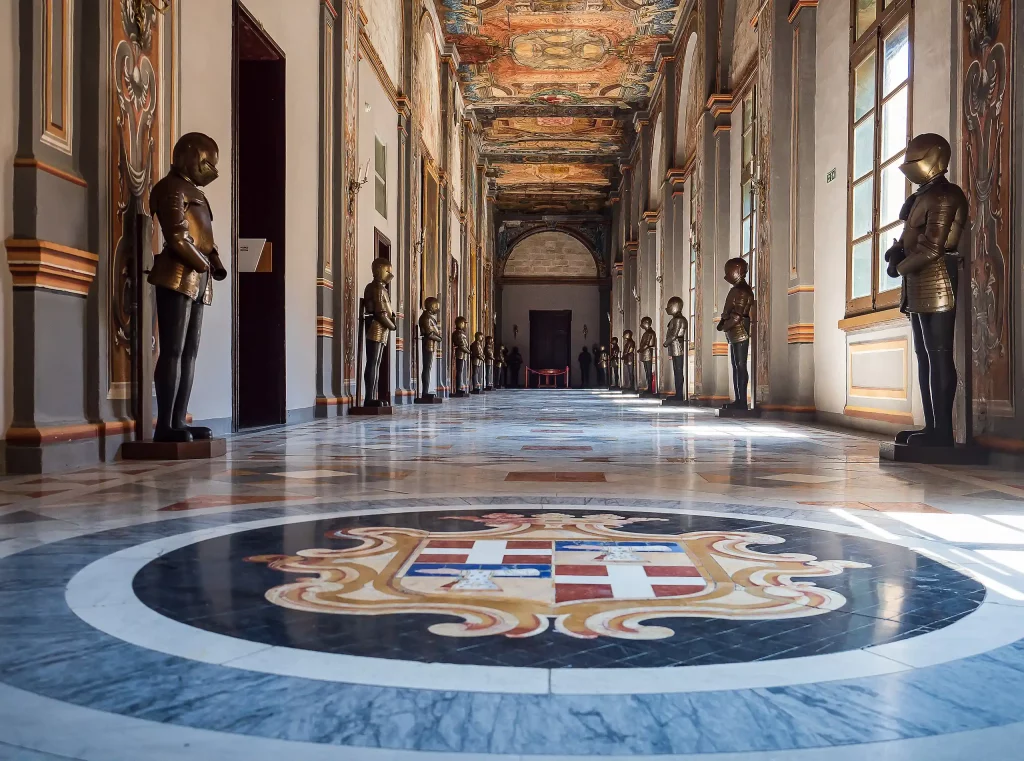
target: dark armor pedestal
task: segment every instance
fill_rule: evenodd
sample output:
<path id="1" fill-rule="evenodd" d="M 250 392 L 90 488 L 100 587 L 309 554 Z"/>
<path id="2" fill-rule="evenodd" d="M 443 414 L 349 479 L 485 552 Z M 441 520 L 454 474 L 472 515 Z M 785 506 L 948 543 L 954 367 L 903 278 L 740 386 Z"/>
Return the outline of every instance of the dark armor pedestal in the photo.
<path id="1" fill-rule="evenodd" d="M 385 406 L 380 406 L 349 407 L 348 415 L 359 416 L 390 416 L 394 414 L 394 408 L 389 405 Z"/>
<path id="2" fill-rule="evenodd" d="M 463 390 L 459 390 L 450 394 L 450 398 L 466 398 L 470 396 L 469 392 Z"/>
<path id="3" fill-rule="evenodd" d="M 762 417 L 762 412 L 759 408 L 749 409 L 725 407 L 717 409 L 717 418 L 747 419 L 758 419 Z"/>
<path id="4" fill-rule="evenodd" d="M 227 449 L 226 440 L 214 438 L 189 442 L 156 442 L 148 441 L 126 442 L 122 445 L 120 453 L 123 460 L 145 460 L 150 461 L 167 460 L 171 461 L 180 460 L 191 460 L 210 459 L 225 456 Z"/>
<path id="5" fill-rule="evenodd" d="M 422 405 L 427 404 L 443 404 L 443 399 L 435 394 L 426 394 L 422 396 L 414 399 L 414 404 Z"/>
<path id="6" fill-rule="evenodd" d="M 984 465 L 989 463 L 989 452 L 982 448 L 959 445 L 951 447 L 939 447 L 915 446 L 890 442 L 882 442 L 879 447 L 879 461 L 886 461 L 938 465 Z"/>
<path id="7" fill-rule="evenodd" d="M 669 407 L 689 407 L 694 406 L 689 399 L 681 399 L 673 397 L 662 400 L 662 406 Z"/>

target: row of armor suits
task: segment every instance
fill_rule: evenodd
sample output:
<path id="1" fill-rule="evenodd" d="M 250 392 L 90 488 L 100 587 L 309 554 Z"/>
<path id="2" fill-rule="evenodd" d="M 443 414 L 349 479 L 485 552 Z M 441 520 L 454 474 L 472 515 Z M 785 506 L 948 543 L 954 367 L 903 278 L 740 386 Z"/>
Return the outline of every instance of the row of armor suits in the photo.
<path id="1" fill-rule="evenodd" d="M 455 389 L 452 395 L 460 398 L 470 393 L 475 394 L 509 386 L 509 353 L 505 347 L 500 345 L 496 346 L 493 336 L 486 336 L 480 332 L 474 333 L 474 340 L 470 343 L 466 329 L 468 321 L 460 315 L 455 322 L 456 328 L 452 335 L 452 344 L 455 363 Z"/>
<path id="2" fill-rule="evenodd" d="M 644 316 L 641 321 L 640 341 L 638 346 L 632 330 L 625 330 L 621 347 L 618 337 L 612 337 L 610 347 L 599 346 L 596 357 L 598 385 L 629 392 L 640 391 L 641 396 L 656 396 L 656 391 L 654 366 L 658 342 L 651 317 Z M 688 322 L 683 315 L 683 300 L 674 296 L 668 303 L 666 310 L 669 316 L 663 347 L 667 349 L 673 363 L 675 386 L 675 396 L 681 399 L 686 397 L 686 360 L 688 352 Z M 642 386 L 637 387 L 636 368 L 638 358 L 643 373 Z"/>

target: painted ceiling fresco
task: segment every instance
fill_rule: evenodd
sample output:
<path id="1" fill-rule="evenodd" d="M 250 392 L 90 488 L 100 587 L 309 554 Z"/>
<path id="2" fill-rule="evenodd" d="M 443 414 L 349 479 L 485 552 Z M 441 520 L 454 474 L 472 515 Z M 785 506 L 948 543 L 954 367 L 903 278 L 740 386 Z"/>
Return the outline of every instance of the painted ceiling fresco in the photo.
<path id="1" fill-rule="evenodd" d="M 460 50 L 460 73 L 468 105 L 479 114 L 484 128 L 484 152 L 498 168 L 499 205 L 508 209 L 547 211 L 580 207 L 591 211 L 606 204 L 616 160 L 625 156 L 632 113 L 647 105 L 656 74 L 655 59 L 658 45 L 671 39 L 678 21 L 680 0 L 436 0 L 447 39 Z M 580 188 L 586 191 L 582 197 L 573 197 Z M 537 208 L 529 208 L 531 193 Z M 546 173 L 537 171 L 543 163 Z"/>

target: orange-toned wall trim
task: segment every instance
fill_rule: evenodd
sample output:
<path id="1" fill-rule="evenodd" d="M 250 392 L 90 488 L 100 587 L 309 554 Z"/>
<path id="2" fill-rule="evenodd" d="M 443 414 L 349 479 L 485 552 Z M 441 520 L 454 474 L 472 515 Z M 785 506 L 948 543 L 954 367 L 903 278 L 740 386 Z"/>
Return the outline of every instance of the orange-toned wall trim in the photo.
<path id="1" fill-rule="evenodd" d="M 734 102 L 732 93 L 714 93 L 709 98 L 706 104 L 706 108 L 710 111 L 713 117 L 717 117 L 723 114 L 731 114 L 734 108 Z"/>
<path id="2" fill-rule="evenodd" d="M 807 406 L 775 404 L 761 404 L 760 408 L 766 411 L 775 411 L 805 414 L 814 413 L 818 410 L 813 405 Z"/>
<path id="3" fill-rule="evenodd" d="M 336 406 L 340 405 L 351 404 L 353 400 L 352 397 L 344 396 L 342 397 L 317 397 L 314 403 L 318 406 Z"/>
<path id="4" fill-rule="evenodd" d="M 712 345 L 712 356 L 728 356 L 729 352 L 729 346 L 727 342 L 714 342 Z"/>
<path id="5" fill-rule="evenodd" d="M 360 49 L 370 63 L 381 85 L 396 111 L 401 112 L 402 106 L 398 91 L 382 62 L 379 55 L 365 30 L 361 24 L 359 32 L 359 41 Z"/>
<path id="6" fill-rule="evenodd" d="M 394 395 L 400 398 L 408 398 L 416 396 L 416 392 L 412 390 L 397 389 Z"/>
<path id="7" fill-rule="evenodd" d="M 334 286 L 330 280 L 323 278 L 318 278 L 315 284 L 319 287 L 327 288 L 333 290 Z"/>
<path id="8" fill-rule="evenodd" d="M 13 427 L 8 430 L 5 438 L 8 445 L 37 447 L 47 444 L 61 443 L 89 439 L 104 436 L 122 435 L 130 433 L 134 428 L 134 421 L 126 420 L 64 426 L 17 428 Z"/>
<path id="9" fill-rule="evenodd" d="M 1006 438 L 988 435 L 980 435 L 975 438 L 976 443 L 987 448 L 999 451 L 1015 453 L 1024 453 L 1024 440 Z"/>
<path id="10" fill-rule="evenodd" d="M 787 331 L 788 343 L 793 344 L 809 344 L 814 343 L 814 324 L 810 323 L 801 323 L 788 326 Z"/>
<path id="11" fill-rule="evenodd" d="M 34 168 L 84 188 L 89 187 L 86 180 L 72 173 L 50 165 L 33 158 L 15 158 L 13 165 L 17 168 Z"/>
<path id="12" fill-rule="evenodd" d="M 46 241 L 9 238 L 6 242 L 8 264 L 11 272 L 14 288 L 39 288 L 78 295 L 86 295 L 96 275 L 99 255 Z"/>
<path id="13" fill-rule="evenodd" d="M 873 420 L 890 423 L 901 424 L 914 424 L 913 414 L 907 412 L 893 411 L 861 407 L 845 406 L 843 415 L 851 417 Z"/>
<path id="14" fill-rule="evenodd" d="M 908 319 L 907 316 L 902 314 L 897 307 L 887 310 L 846 318 L 839 321 L 838 326 L 841 330 L 848 332 L 882 325 L 886 323 L 893 322 L 904 321 Z"/>
<path id="15" fill-rule="evenodd" d="M 334 337 L 334 320 L 331 318 L 319 316 L 317 318 L 317 335 L 323 337 Z"/>
<path id="16" fill-rule="evenodd" d="M 818 0 L 796 0 L 796 1 L 789 15 L 788 19 L 789 23 L 793 23 L 801 10 L 805 8 L 816 8 L 818 5 Z"/>
<path id="17" fill-rule="evenodd" d="M 788 295 L 792 295 L 800 293 L 814 293 L 815 289 L 815 285 L 798 285 L 788 289 Z"/>
<path id="18" fill-rule="evenodd" d="M 405 347 L 405 342 L 403 338 L 396 338 L 396 351 L 404 351 Z"/>
<path id="19" fill-rule="evenodd" d="M 330 0 L 322 0 L 323 4 L 328 10 L 332 17 L 337 18 L 337 12 L 334 6 Z"/>

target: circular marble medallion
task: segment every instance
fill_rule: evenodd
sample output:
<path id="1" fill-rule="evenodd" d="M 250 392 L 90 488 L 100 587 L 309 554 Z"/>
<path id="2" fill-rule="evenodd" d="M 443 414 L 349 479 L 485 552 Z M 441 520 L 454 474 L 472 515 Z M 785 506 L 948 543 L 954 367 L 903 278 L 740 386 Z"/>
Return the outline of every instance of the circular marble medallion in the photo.
<path id="1" fill-rule="evenodd" d="M 520 507 L 464 510 L 437 508 L 420 512 L 381 512 L 258 527 L 195 542 L 165 553 L 142 567 L 132 582 L 136 597 L 155 612 L 195 629 L 275 647 L 428 664 L 551 669 L 625 669 L 736 664 L 832 654 L 882 645 L 944 628 L 975 610 L 985 597 L 983 584 L 900 545 L 808 527 L 744 518 L 625 510 L 541 509 Z"/>

